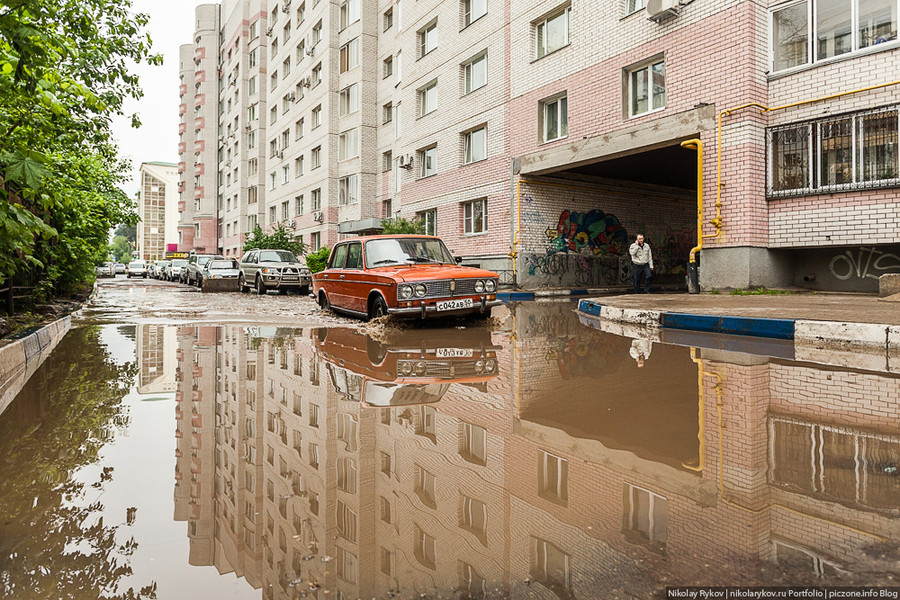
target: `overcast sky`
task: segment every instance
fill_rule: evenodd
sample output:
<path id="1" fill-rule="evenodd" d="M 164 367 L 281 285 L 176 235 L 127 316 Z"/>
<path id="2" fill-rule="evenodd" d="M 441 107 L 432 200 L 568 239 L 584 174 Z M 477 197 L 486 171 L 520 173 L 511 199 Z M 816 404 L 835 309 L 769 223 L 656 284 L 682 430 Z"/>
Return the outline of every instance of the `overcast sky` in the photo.
<path id="1" fill-rule="evenodd" d="M 119 118 L 113 121 L 113 132 L 118 142 L 120 155 L 132 161 L 132 180 L 123 187 L 130 197 L 134 196 L 139 187 L 139 167 L 142 162 L 159 161 L 177 163 L 179 87 L 179 46 L 191 42 L 194 30 L 195 6 L 206 3 L 213 3 L 208 0 L 133 0 L 133 11 L 149 14 L 150 20 L 148 27 L 155 52 L 163 54 L 165 63 L 161 67 L 139 66 L 137 70 L 145 96 L 138 102 L 132 101 L 126 105 L 126 114 L 138 113 L 142 122 L 140 130 L 130 127 L 130 119 Z"/>

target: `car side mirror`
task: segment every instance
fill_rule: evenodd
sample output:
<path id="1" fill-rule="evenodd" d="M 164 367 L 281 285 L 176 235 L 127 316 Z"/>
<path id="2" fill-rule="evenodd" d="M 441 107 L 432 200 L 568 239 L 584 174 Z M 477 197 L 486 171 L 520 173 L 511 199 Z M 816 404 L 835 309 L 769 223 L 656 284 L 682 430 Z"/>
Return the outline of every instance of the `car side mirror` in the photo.
<path id="1" fill-rule="evenodd" d="M 461 264 L 462 260 L 463 260 L 462 257 L 458 256 L 455 257 L 455 261 L 457 264 Z"/>

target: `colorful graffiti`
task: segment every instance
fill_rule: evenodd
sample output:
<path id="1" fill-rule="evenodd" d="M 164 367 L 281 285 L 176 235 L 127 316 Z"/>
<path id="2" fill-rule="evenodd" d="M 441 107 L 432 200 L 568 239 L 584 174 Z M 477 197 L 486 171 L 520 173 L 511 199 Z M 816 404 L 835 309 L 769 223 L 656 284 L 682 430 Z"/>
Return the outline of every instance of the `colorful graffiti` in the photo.
<path id="1" fill-rule="evenodd" d="M 570 251 L 579 252 L 589 249 L 594 255 L 609 254 L 620 255 L 625 253 L 628 247 L 628 234 L 616 216 L 597 209 L 585 213 L 563 210 L 560 214 L 556 228 L 548 228 L 545 233 L 550 243 L 549 253 L 553 251 L 566 253 Z"/>

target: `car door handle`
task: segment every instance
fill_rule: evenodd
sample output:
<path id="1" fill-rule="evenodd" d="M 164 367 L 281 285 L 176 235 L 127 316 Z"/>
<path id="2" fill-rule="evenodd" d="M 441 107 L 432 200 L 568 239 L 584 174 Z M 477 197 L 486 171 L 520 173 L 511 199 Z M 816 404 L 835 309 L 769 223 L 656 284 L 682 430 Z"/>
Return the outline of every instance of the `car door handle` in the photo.
<path id="1" fill-rule="evenodd" d="M 328 275 L 326 274 L 324 274 L 323 277 L 324 279 L 328 279 Z"/>
<path id="2" fill-rule="evenodd" d="M 344 274 L 343 276 L 342 274 L 340 277 L 341 280 L 344 280 L 345 278 Z"/>

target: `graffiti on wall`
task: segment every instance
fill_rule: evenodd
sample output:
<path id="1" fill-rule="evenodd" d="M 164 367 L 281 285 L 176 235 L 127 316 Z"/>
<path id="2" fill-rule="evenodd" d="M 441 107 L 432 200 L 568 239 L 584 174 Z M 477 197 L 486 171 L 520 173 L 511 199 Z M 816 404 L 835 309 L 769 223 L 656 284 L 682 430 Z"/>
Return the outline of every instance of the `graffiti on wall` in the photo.
<path id="1" fill-rule="evenodd" d="M 616 216 L 597 209 L 584 213 L 566 210 L 561 212 L 555 228 L 551 227 L 547 228 L 545 232 L 552 250 L 565 253 L 570 251 L 577 252 L 589 251 L 595 255 L 608 254 L 620 255 L 625 253 L 628 247 L 628 234 Z"/>
<path id="2" fill-rule="evenodd" d="M 845 281 L 855 277 L 861 279 L 878 279 L 880 275 L 900 271 L 900 258 L 896 254 L 886 253 L 874 247 L 860 247 L 855 254 L 852 250 L 847 250 L 834 256 L 829 263 L 829 269 L 832 275 L 838 280 Z"/>

